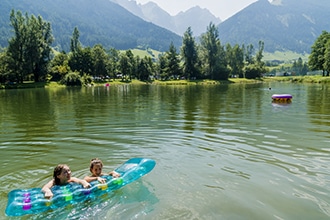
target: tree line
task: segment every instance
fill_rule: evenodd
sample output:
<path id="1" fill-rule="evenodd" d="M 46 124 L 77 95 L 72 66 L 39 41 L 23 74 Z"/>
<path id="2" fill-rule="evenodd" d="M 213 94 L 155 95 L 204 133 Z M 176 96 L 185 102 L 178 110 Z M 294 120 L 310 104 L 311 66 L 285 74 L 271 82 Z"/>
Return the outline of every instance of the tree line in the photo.
<path id="1" fill-rule="evenodd" d="M 325 76 L 329 76 L 330 70 L 330 33 L 326 31 L 323 31 L 319 37 L 317 38 L 312 46 L 312 50 L 309 59 L 308 63 L 311 70 L 322 70 L 322 75 Z"/>
<path id="2" fill-rule="evenodd" d="M 0 83 L 11 82 L 21 83 L 25 80 L 36 81 L 56 81 L 66 85 L 76 85 L 89 84 L 96 80 L 103 80 L 109 78 L 120 78 L 128 80 L 136 79 L 146 81 L 157 79 L 161 80 L 178 79 L 201 79 L 226 80 L 230 77 L 234 77 L 254 79 L 262 77 L 262 74 L 268 72 L 267 68 L 262 60 L 264 47 L 264 43 L 260 40 L 257 50 L 252 45 L 222 45 L 219 36 L 218 30 L 214 24 L 210 23 L 206 31 L 197 42 L 190 27 L 186 31 L 182 38 L 182 44 L 179 50 L 171 43 L 168 50 L 155 59 L 149 56 L 141 57 L 134 55 L 131 50 L 121 51 L 111 48 L 107 50 L 100 44 L 85 48 L 79 41 L 80 34 L 78 28 L 74 28 L 70 42 L 70 52 L 56 51 L 51 46 L 54 40 L 50 23 L 43 20 L 41 16 L 37 17 L 12 10 L 10 16 L 10 20 L 14 35 L 8 42 L 8 47 L 3 49 L 0 54 Z M 309 65 L 315 64 L 311 60 Z"/>
<path id="3" fill-rule="evenodd" d="M 308 71 L 310 70 L 307 62 L 303 62 L 303 60 L 300 56 L 296 61 L 295 59 L 291 65 L 283 65 L 284 63 L 284 61 L 281 62 L 277 60 L 273 61 L 268 61 L 266 62 L 266 66 L 275 67 L 269 72 L 268 73 L 269 76 L 275 76 L 277 72 L 279 72 L 283 73 L 283 75 L 289 74 L 290 73 L 291 75 L 302 76 L 307 75 Z"/>
<path id="4" fill-rule="evenodd" d="M 317 71 L 321 70 L 322 72 L 322 76 L 329 76 L 330 72 L 330 33 L 326 31 L 322 31 L 322 32 L 317 38 L 311 48 L 311 53 L 308 58 L 308 62 L 303 62 L 301 58 L 300 58 L 296 61 L 293 62 L 292 66 L 287 67 L 283 66 L 281 66 L 280 71 L 293 72 L 297 74 L 295 75 L 306 75 L 308 71 Z M 268 65 L 266 62 L 266 66 Z"/>

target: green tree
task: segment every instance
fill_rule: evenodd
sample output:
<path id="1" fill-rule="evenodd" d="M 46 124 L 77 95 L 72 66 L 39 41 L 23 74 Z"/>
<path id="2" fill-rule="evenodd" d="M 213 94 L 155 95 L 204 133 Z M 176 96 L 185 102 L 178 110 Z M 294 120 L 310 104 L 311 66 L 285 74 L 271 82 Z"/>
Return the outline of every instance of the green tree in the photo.
<path id="1" fill-rule="evenodd" d="M 98 44 L 92 48 L 92 57 L 94 68 L 93 66 L 94 71 L 93 75 L 104 78 L 104 77 L 108 76 L 107 64 L 109 61 L 109 57 L 102 45 Z"/>
<path id="2" fill-rule="evenodd" d="M 198 54 L 197 46 L 190 26 L 188 28 L 184 34 L 183 39 L 183 43 L 181 49 L 181 55 L 183 62 L 183 76 L 187 79 L 195 78 L 199 77 L 199 72 L 200 72 L 198 67 L 200 64 Z"/>
<path id="3" fill-rule="evenodd" d="M 144 58 L 147 63 L 148 69 L 148 71 L 150 71 L 148 75 L 149 75 L 150 78 L 150 76 L 154 77 L 155 73 L 155 65 L 154 61 L 152 57 L 149 56 Z"/>
<path id="4" fill-rule="evenodd" d="M 138 66 L 137 71 L 138 79 L 143 81 L 147 81 L 152 74 L 152 69 L 153 69 L 152 65 L 152 61 L 150 57 L 145 56 L 143 59 L 138 59 Z"/>
<path id="5" fill-rule="evenodd" d="M 266 69 L 265 64 L 262 60 L 263 57 L 264 43 L 263 41 L 259 41 L 259 47 L 258 52 L 257 52 L 255 57 L 252 56 L 252 44 L 250 47 L 249 46 L 247 51 L 248 51 L 246 56 L 249 61 L 245 67 L 244 69 L 245 73 L 245 77 L 249 79 L 261 78 L 263 73 L 268 72 L 267 67 Z"/>
<path id="6" fill-rule="evenodd" d="M 220 42 L 218 30 L 214 24 L 211 22 L 207 28 L 207 32 L 201 36 L 201 52 L 202 60 L 204 64 L 204 72 L 206 76 L 216 80 L 224 80 L 228 79 L 229 71 L 227 64 L 226 53 L 223 47 Z"/>
<path id="7" fill-rule="evenodd" d="M 307 74 L 309 70 L 308 63 L 306 62 L 304 62 L 301 74 L 304 75 L 306 75 Z"/>
<path id="8" fill-rule="evenodd" d="M 0 83 L 5 83 L 7 81 L 11 81 L 10 78 L 9 70 L 7 66 L 8 62 L 7 60 L 9 57 L 7 55 L 6 51 L 2 51 L 1 53 L 0 51 Z"/>
<path id="9" fill-rule="evenodd" d="M 128 58 L 127 53 L 122 53 L 121 55 L 120 53 L 119 69 L 122 75 L 122 80 L 125 80 L 127 76 L 128 77 L 130 76 L 128 75 L 131 71 L 132 68 L 129 57 Z"/>
<path id="10" fill-rule="evenodd" d="M 73 54 L 74 53 L 78 51 L 82 48 L 80 41 L 79 42 L 80 33 L 77 27 L 75 27 L 71 38 L 70 41 L 70 50 Z"/>
<path id="11" fill-rule="evenodd" d="M 71 70 L 68 63 L 69 62 L 69 58 L 67 54 L 65 52 L 61 52 L 61 53 L 56 54 L 54 58 L 51 60 L 50 65 L 50 70 L 51 80 L 55 81 L 59 81 L 67 74 L 71 71 Z"/>
<path id="12" fill-rule="evenodd" d="M 232 48 L 230 44 L 226 44 L 226 49 L 228 64 L 230 68 L 230 75 L 233 77 L 237 75 L 238 75 L 239 78 L 244 78 L 244 74 L 243 70 L 244 66 L 244 48 L 239 48 L 241 47 L 237 44 L 233 47 Z"/>
<path id="13" fill-rule="evenodd" d="M 322 70 L 323 74 L 324 77 L 325 75 L 326 69 L 324 68 L 328 66 L 329 65 L 324 65 L 326 61 L 326 60 L 325 56 L 327 47 L 326 46 L 327 43 L 330 39 L 330 33 L 326 32 L 328 31 L 323 31 L 320 36 L 316 39 L 311 49 L 312 49 L 311 53 L 309 57 L 308 63 L 310 70 Z M 329 75 L 329 70 L 328 68 L 327 75 L 328 77 Z"/>
<path id="14" fill-rule="evenodd" d="M 40 15 L 37 19 L 33 14 L 30 18 L 27 14 L 24 17 L 21 12 L 12 10 L 10 16 L 10 21 L 14 31 L 14 36 L 8 41 L 9 45 L 7 51 L 7 66 L 11 74 L 13 74 L 17 82 L 20 83 L 30 74 L 32 73 L 35 81 L 45 80 L 46 77 L 48 64 L 50 60 L 51 49 L 51 45 L 53 41 L 53 36 L 52 36 L 50 23 L 44 21 Z"/>
<path id="15" fill-rule="evenodd" d="M 156 66 L 156 69 L 157 73 L 156 78 L 160 78 L 162 80 L 167 80 L 169 78 L 169 74 L 167 72 L 167 61 L 165 55 L 166 54 L 160 54 L 158 58 L 158 62 Z"/>
<path id="16" fill-rule="evenodd" d="M 257 66 L 254 62 L 254 64 L 250 64 L 244 67 L 245 77 L 245 78 L 250 79 L 255 79 L 259 77 L 261 70 L 258 65 Z"/>
<path id="17" fill-rule="evenodd" d="M 51 31 L 50 24 L 44 22 L 40 16 L 37 18 L 33 15 L 30 17 L 26 16 L 26 27 L 27 25 L 25 36 L 25 48 L 23 52 L 24 62 L 25 62 L 24 69 L 27 74 L 33 73 L 34 79 L 37 82 L 41 80 L 45 80 L 45 77 L 47 73 L 47 64 L 49 63 L 51 50 L 50 46 L 53 40 L 51 35 Z"/>
<path id="18" fill-rule="evenodd" d="M 256 63 L 257 63 L 261 66 L 265 65 L 262 60 L 263 57 L 264 43 L 263 41 L 259 41 L 259 45 L 258 52 L 257 52 L 255 57 Z"/>
<path id="19" fill-rule="evenodd" d="M 324 75 L 325 70 L 327 72 L 327 76 L 329 76 L 330 70 L 330 40 L 329 38 L 325 46 L 324 62 L 323 67 L 323 77 Z"/>
<path id="20" fill-rule="evenodd" d="M 166 65 L 166 71 L 168 75 L 168 76 L 177 78 L 181 76 L 182 72 L 181 72 L 179 55 L 177 52 L 177 50 L 173 43 L 173 42 L 170 43 L 169 50 L 165 53 Z"/>
<path id="21" fill-rule="evenodd" d="M 109 57 L 109 61 L 107 66 L 107 70 L 110 76 L 111 77 L 116 78 L 117 76 L 118 71 L 119 67 L 120 55 L 119 51 L 114 48 L 111 48 L 108 53 Z"/>
<path id="22" fill-rule="evenodd" d="M 67 74 L 66 74 L 62 80 L 61 79 L 61 83 L 67 86 L 81 86 L 83 84 L 82 79 L 82 77 L 81 77 L 79 72 L 71 72 Z"/>
<path id="23" fill-rule="evenodd" d="M 292 67 L 292 71 L 297 75 L 306 75 L 306 74 L 308 71 L 308 67 L 306 61 L 304 64 L 302 59 L 300 56 L 296 62 L 296 59 L 293 63 Z"/>
<path id="24" fill-rule="evenodd" d="M 75 72 L 79 72 L 80 76 L 82 76 L 86 74 L 91 76 L 94 72 L 94 62 L 92 53 L 92 49 L 89 47 L 83 48 L 79 40 L 79 31 L 77 27 L 75 27 L 70 41 L 70 48 L 71 52 L 69 56 L 69 66 L 71 70 Z"/>
<path id="25" fill-rule="evenodd" d="M 128 59 L 128 63 L 129 63 L 127 71 L 125 74 L 128 75 L 129 79 L 131 80 L 135 75 L 137 67 L 137 65 L 134 55 L 131 50 L 126 50 L 125 53 Z"/>
<path id="26" fill-rule="evenodd" d="M 92 54 L 92 49 L 89 47 L 85 47 L 87 48 L 83 48 L 83 51 L 82 49 L 81 54 L 80 59 L 81 57 L 80 66 L 80 71 L 81 77 L 84 74 L 92 75 L 95 72 L 94 67 L 94 62 Z"/>
<path id="27" fill-rule="evenodd" d="M 245 62 L 248 64 L 254 64 L 255 61 L 253 57 L 254 49 L 253 45 L 251 44 L 247 46 L 245 52 Z"/>
<path id="28" fill-rule="evenodd" d="M 12 37 L 9 41 L 9 43 L 7 53 L 8 58 L 7 60 L 7 64 L 10 75 L 11 73 L 15 77 L 15 81 L 19 82 L 17 83 L 23 82 L 23 80 L 26 74 L 26 71 L 23 71 L 24 67 L 24 56 L 25 40 L 26 30 L 25 19 L 20 11 L 14 12 L 16 11 L 12 10 L 10 16 L 11 26 L 13 27 L 14 31 L 14 37 Z"/>

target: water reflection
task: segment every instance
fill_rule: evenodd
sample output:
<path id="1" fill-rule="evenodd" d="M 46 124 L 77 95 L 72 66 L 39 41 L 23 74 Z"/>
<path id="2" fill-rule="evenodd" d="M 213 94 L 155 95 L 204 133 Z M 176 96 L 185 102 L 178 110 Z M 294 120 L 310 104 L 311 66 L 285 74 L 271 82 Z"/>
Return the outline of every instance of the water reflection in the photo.
<path id="1" fill-rule="evenodd" d="M 310 86 L 308 90 L 308 109 L 310 113 L 311 121 L 314 124 L 318 126 L 318 127 L 313 129 L 315 129 L 328 133 L 328 128 L 330 125 L 330 114 L 329 116 L 330 103 L 329 99 L 330 93 L 330 87 L 322 84 L 320 85 Z M 323 128 L 321 127 L 326 126 Z"/>
<path id="2" fill-rule="evenodd" d="M 40 186 L 49 180 L 53 167 L 58 163 L 68 163 L 76 177 L 82 177 L 90 172 L 88 168 L 90 157 L 101 157 L 108 171 L 132 157 L 150 157 L 157 161 L 156 169 L 134 185 L 129 185 L 103 199 L 98 203 L 90 203 L 42 214 L 36 217 L 57 217 L 65 219 L 68 214 L 73 219 L 91 219 L 95 217 L 117 219 L 270 219 L 296 219 L 302 217 L 309 219 L 329 219 L 330 143 L 329 129 L 330 105 L 326 98 L 330 95 L 328 86 L 322 85 L 285 84 L 273 83 L 269 85 L 259 84 L 192 86 L 156 86 L 148 85 L 136 86 L 124 85 L 104 87 L 41 89 L 0 91 L 0 110 L 0 133 L 1 165 L 6 168 L 0 171 L 0 209 L 5 210 L 7 193 L 14 188 L 28 188 Z M 293 95 L 292 103 L 272 103 L 271 97 L 273 93 L 288 93 Z"/>

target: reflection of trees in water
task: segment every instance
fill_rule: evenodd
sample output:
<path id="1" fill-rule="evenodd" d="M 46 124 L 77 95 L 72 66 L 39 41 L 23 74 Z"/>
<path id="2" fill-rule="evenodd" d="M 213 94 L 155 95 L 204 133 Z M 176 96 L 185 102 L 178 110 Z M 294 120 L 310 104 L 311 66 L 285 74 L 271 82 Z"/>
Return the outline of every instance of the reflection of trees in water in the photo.
<path id="1" fill-rule="evenodd" d="M 308 93 L 308 109 L 310 113 L 311 121 L 313 123 L 317 125 L 325 125 L 329 127 L 330 127 L 330 89 L 329 85 L 325 84 L 322 84 L 318 85 L 308 86 L 307 95 Z M 327 129 L 328 133 L 329 129 Z"/>
<path id="2" fill-rule="evenodd" d="M 158 93 L 164 107 L 170 111 L 170 120 L 182 121 L 184 130 L 193 130 L 197 127 L 210 133 L 216 133 L 222 120 L 228 122 L 235 119 L 228 119 L 226 115 L 230 114 L 245 115 L 249 117 L 253 114 L 257 118 L 261 115 L 262 107 L 261 90 L 262 84 L 250 85 L 252 84 L 227 85 L 188 86 L 173 86 L 159 87 Z M 196 121 L 201 124 L 197 126 Z M 237 121 L 232 123 L 238 123 Z"/>
<path id="3" fill-rule="evenodd" d="M 18 90 L 20 89 L 13 91 L 15 90 L 6 91 L 4 96 L 2 99 L 2 115 L 9 116 L 0 121 L 8 125 L 13 129 L 20 133 L 25 140 L 29 140 L 34 138 L 36 134 L 40 135 L 38 131 L 47 130 L 52 130 L 56 128 L 54 120 L 54 114 L 55 110 L 50 102 L 50 98 L 49 94 L 42 89 L 28 89 Z M 47 134 L 48 136 L 52 134 Z"/>
<path id="4" fill-rule="evenodd" d="M 2 98 L 6 104 L 1 106 L 2 114 L 14 115 L 15 124 L 28 136 L 30 130 L 35 136 L 35 132 L 30 129 L 40 129 L 53 131 L 46 135 L 52 135 L 59 130 L 73 128 L 77 131 L 84 132 L 86 127 L 92 122 L 96 125 L 122 123 L 123 118 L 130 123 L 137 124 L 150 123 L 150 121 L 175 121 L 182 125 L 184 130 L 195 130 L 196 123 L 200 123 L 200 128 L 211 133 L 216 132 L 221 123 L 240 123 L 233 115 L 241 115 L 245 118 L 258 120 L 262 115 L 264 89 L 262 84 L 227 84 L 227 85 L 177 86 L 129 85 L 112 85 L 108 87 L 66 88 L 10 91 L 12 96 Z M 324 105 L 325 101 L 319 100 L 315 103 Z M 326 93 L 322 96 L 316 97 L 326 99 Z"/>
<path id="5" fill-rule="evenodd" d="M 56 151 L 57 146 L 52 144 L 51 140 L 56 139 L 56 133 L 58 129 L 56 114 L 56 106 L 52 105 L 49 93 L 43 89 L 21 89 L 16 90 L 11 90 L 1 91 L 0 126 L 1 124 L 0 138 L 1 146 L 7 150 L 2 150 L 1 163 L 6 164 L 11 164 L 16 169 L 10 175 L 6 175 L 6 180 L 2 181 L 6 186 L 5 182 L 11 183 L 13 179 L 21 179 L 25 180 L 31 178 L 31 173 L 25 171 L 34 167 L 39 167 L 36 169 L 42 169 L 48 156 L 52 151 Z M 33 173 L 35 182 L 40 182 L 44 174 L 38 170 Z M 17 181 L 21 184 L 30 184 L 33 180 L 23 182 Z"/>

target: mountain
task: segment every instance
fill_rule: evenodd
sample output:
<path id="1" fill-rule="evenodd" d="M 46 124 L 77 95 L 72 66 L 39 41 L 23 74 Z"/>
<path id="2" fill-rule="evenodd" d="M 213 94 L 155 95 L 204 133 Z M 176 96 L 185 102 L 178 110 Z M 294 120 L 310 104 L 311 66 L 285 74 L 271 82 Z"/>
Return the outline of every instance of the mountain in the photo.
<path id="1" fill-rule="evenodd" d="M 330 0 L 275 0 L 271 2 L 267 0 L 259 0 L 218 25 L 220 39 L 223 44 L 230 43 L 231 45 L 238 44 L 254 44 L 256 49 L 260 39 L 265 43 L 265 51 L 269 52 L 280 51 L 284 51 L 288 50 L 300 53 L 310 53 L 311 47 L 318 36 L 325 30 L 330 31 L 330 23 L 327 15 L 330 10 Z"/>
<path id="2" fill-rule="evenodd" d="M 10 0 L 0 0 L 0 47 L 6 47 L 9 39 L 12 35 L 9 19 L 11 9 L 19 10 L 30 15 L 41 15 L 43 19 L 51 23 L 55 39 L 54 46 L 61 50 L 68 51 L 72 34 L 74 27 L 78 27 L 80 34 L 80 41 L 85 46 L 93 46 L 100 43 L 106 48 L 113 47 L 117 49 L 150 48 L 161 51 L 167 51 L 171 42 L 178 48 L 182 43 L 182 35 L 190 25 L 195 36 L 199 35 L 205 31 L 211 20 L 215 25 L 217 20 L 208 10 L 196 7 L 172 16 L 152 2 L 142 5 L 136 3 L 136 1 L 122 0 L 24 0 L 17 1 Z M 222 22 L 218 26 L 220 39 L 222 44 L 230 43 L 232 45 L 253 44 L 256 49 L 260 40 L 265 42 L 265 52 L 284 51 L 291 51 L 301 53 L 310 53 L 311 47 L 323 30 L 330 31 L 330 23 L 327 17 L 330 10 L 330 0 L 274 0 L 270 2 L 266 0 L 259 0 Z"/>
<path id="3" fill-rule="evenodd" d="M 196 6 L 191 8 L 184 12 L 181 12 L 175 16 L 174 17 L 174 21 L 178 30 L 174 33 L 182 34 L 181 35 L 186 31 L 188 27 L 191 27 L 194 34 L 194 35 L 198 36 L 206 32 L 207 28 L 207 27 L 210 23 L 211 22 L 216 25 L 220 24 L 221 22 L 220 18 L 215 17 L 209 10 L 200 8 L 199 6 Z"/>
<path id="4" fill-rule="evenodd" d="M 205 32 L 207 27 L 211 22 L 217 25 L 221 22 L 220 18 L 215 17 L 209 10 L 200 8 L 199 6 L 195 6 L 184 12 L 181 12 L 174 16 L 172 16 L 167 12 L 162 9 L 155 3 L 151 1 L 145 4 L 139 4 L 133 0 L 111 0 L 114 2 L 122 6 L 135 15 L 145 20 L 153 23 L 159 26 L 167 29 L 182 36 L 189 26 L 191 27 L 193 32 L 197 36 Z"/>
<path id="5" fill-rule="evenodd" d="M 178 35 L 166 29 L 144 20 L 134 15 L 123 7 L 108 0 L 22 0 L 18 1 L 8 0 L 0 0 L 0 47 L 6 47 L 8 44 L 8 40 L 12 35 L 12 31 L 9 20 L 11 10 L 20 10 L 23 14 L 28 13 L 28 15 L 34 14 L 36 16 L 41 15 L 43 19 L 50 22 L 52 26 L 53 34 L 55 38 L 54 46 L 58 47 L 61 50 L 69 50 L 70 41 L 74 27 L 78 27 L 80 34 L 79 39 L 84 46 L 93 46 L 96 44 L 102 44 L 105 48 L 128 49 L 140 47 L 155 49 L 161 51 L 166 51 L 172 41 L 175 46 L 180 46 L 182 42 L 182 38 Z"/>

